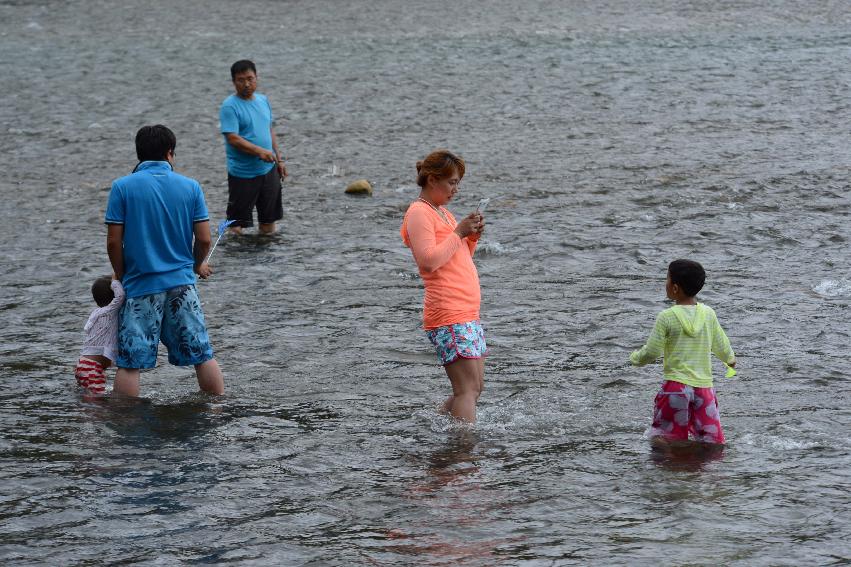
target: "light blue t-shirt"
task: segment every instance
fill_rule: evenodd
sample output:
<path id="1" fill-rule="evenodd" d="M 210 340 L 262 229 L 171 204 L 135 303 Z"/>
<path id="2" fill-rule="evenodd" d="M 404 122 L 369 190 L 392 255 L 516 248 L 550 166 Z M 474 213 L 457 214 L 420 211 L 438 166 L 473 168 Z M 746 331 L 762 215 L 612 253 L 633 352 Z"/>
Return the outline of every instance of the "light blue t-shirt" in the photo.
<path id="1" fill-rule="evenodd" d="M 194 223 L 209 220 L 208 212 L 201 187 L 197 181 L 174 172 L 167 161 L 145 161 L 139 165 L 136 172 L 113 181 L 105 216 L 106 224 L 124 224 L 123 244 L 124 264 L 123 285 L 128 298 L 157 293 L 183 285 L 195 284 L 193 248 Z"/>
<path id="2" fill-rule="evenodd" d="M 245 100 L 234 94 L 225 99 L 220 110 L 220 130 L 225 139 L 228 172 L 233 176 L 243 178 L 251 178 L 264 175 L 274 167 L 274 163 L 263 161 L 259 157 L 239 151 L 228 142 L 225 134 L 234 133 L 254 144 L 268 150 L 273 151 L 271 132 L 273 117 L 271 108 L 266 97 L 255 92 L 251 100 Z"/>

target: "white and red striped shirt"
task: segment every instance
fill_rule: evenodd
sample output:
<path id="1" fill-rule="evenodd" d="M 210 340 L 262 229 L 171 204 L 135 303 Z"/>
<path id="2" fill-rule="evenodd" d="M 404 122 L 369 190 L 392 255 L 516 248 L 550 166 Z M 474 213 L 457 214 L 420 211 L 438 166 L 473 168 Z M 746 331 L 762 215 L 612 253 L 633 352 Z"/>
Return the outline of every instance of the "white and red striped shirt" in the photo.
<path id="1" fill-rule="evenodd" d="M 85 337 L 80 356 L 91 355 L 103 355 L 114 362 L 116 358 L 119 310 L 124 302 L 125 294 L 121 281 L 113 280 L 110 285 L 114 293 L 114 298 L 108 305 L 95 309 L 91 314 L 84 328 Z"/>

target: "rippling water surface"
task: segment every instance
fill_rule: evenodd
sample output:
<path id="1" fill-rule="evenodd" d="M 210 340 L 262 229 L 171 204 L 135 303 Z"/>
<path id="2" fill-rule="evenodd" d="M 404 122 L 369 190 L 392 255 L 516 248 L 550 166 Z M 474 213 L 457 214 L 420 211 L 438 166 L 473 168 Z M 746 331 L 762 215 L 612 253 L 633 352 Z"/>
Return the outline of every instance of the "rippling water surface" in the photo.
<path id="1" fill-rule="evenodd" d="M 851 563 L 848 360 L 851 277 L 847 269 L 851 12 L 846 2 L 531 2 L 269 1 L 100 2 L 0 1 L 0 64 L 5 86 L 0 112 L 2 289 L 0 341 L 0 558 L 5 564 L 212 563 L 311 565 L 651 565 L 660 564 L 802 565 Z M 178 134 L 178 170 L 202 181 L 214 221 L 223 218 L 226 200 L 224 152 L 217 128 L 219 103 L 231 92 L 228 65 L 243 56 L 256 60 L 262 87 L 279 115 L 290 170 L 282 231 L 274 238 L 227 238 L 216 252 L 214 279 L 198 284 L 229 392 L 216 400 L 196 394 L 191 371 L 165 365 L 143 376 L 141 402 L 85 401 L 74 389 L 72 373 L 94 276 L 109 272 L 102 219 L 110 181 L 134 167 L 133 135 L 140 125 L 163 121 Z M 469 170 L 451 210 L 464 215 L 482 195 L 491 196 L 487 232 L 476 256 L 483 289 L 483 317 L 492 349 L 478 423 L 472 430 L 455 429 L 434 410 L 449 388 L 418 325 L 422 289 L 414 264 L 397 233 L 403 211 L 415 197 L 414 162 L 441 145 L 465 156 Z M 703 300 L 715 308 L 740 358 L 740 376 L 717 383 L 728 445 L 721 454 L 655 455 L 644 437 L 661 368 L 629 368 L 626 355 L 643 342 L 664 302 L 664 271 L 669 260 L 686 255 L 709 269 Z M 372 199 L 345 198 L 345 185 L 366 177 L 376 186 Z"/>

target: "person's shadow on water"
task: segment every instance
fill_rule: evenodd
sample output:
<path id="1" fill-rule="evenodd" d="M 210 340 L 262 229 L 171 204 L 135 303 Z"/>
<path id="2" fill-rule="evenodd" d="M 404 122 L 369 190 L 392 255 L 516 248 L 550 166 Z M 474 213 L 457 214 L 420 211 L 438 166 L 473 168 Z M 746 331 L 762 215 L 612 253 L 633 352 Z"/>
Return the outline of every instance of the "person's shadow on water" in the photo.
<path id="1" fill-rule="evenodd" d="M 723 459 L 725 445 L 688 440 L 684 441 L 675 441 L 667 440 L 661 437 L 655 437 L 650 440 L 651 447 L 650 456 L 651 461 L 663 468 L 674 471 L 693 472 L 699 472 L 709 463 Z"/>
<path id="2" fill-rule="evenodd" d="M 214 399 L 206 394 L 198 393 L 183 399 L 169 402 L 164 402 L 141 398 L 102 397 L 90 405 L 89 412 L 93 420 L 97 420 L 121 437 L 122 441 L 130 445 L 143 446 L 158 445 L 165 441 L 187 442 L 204 435 L 226 422 L 232 417 L 226 414 L 220 404 L 214 403 Z"/>

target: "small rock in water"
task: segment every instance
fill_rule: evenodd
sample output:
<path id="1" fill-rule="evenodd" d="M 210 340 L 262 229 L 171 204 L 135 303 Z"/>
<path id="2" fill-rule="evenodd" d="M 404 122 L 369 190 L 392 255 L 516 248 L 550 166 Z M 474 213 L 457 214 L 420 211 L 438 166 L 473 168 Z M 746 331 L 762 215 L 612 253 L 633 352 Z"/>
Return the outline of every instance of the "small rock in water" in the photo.
<path id="1" fill-rule="evenodd" d="M 371 184 L 365 179 L 360 179 L 349 184 L 345 191 L 346 194 L 363 195 L 372 195 L 373 191 Z"/>

